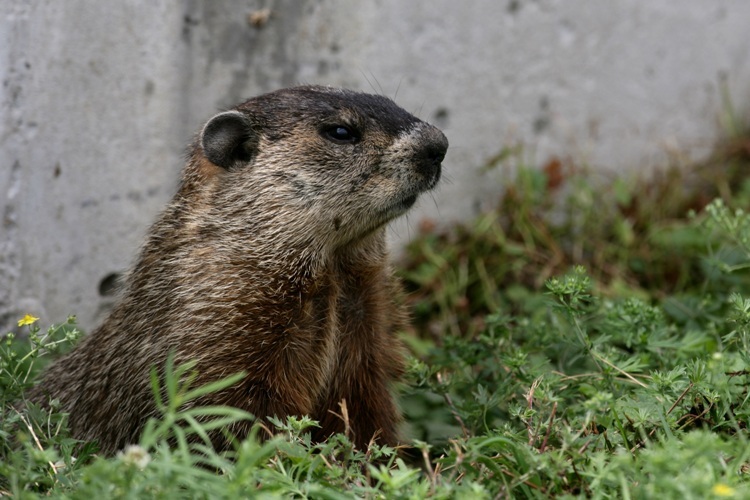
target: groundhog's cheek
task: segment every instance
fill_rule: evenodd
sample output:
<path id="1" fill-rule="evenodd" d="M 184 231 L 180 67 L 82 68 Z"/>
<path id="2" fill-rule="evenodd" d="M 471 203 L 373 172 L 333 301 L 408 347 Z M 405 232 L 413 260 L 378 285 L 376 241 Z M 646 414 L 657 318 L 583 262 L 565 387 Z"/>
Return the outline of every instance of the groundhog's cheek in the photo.
<path id="1" fill-rule="evenodd" d="M 329 191 L 319 177 L 304 171 L 296 171 L 292 169 L 288 169 L 285 171 L 277 171 L 265 176 L 262 189 L 257 191 L 263 192 L 265 196 L 271 195 L 284 200 L 290 205 L 295 206 L 299 204 L 305 205 L 315 203 Z"/>
<path id="2" fill-rule="evenodd" d="M 410 184 L 397 177 L 373 176 L 372 181 L 362 190 L 360 198 L 362 209 L 361 217 L 373 217 L 373 222 L 384 223 L 393 218 L 400 216 L 410 208 L 416 200 L 418 190 L 410 188 Z"/>
<path id="3" fill-rule="evenodd" d="M 404 186 L 404 182 L 391 172 L 385 172 L 370 175 L 367 179 L 357 190 L 364 197 L 370 201 L 370 204 L 374 204 L 378 205 L 383 201 L 399 195 L 403 190 Z"/>
<path id="4" fill-rule="evenodd" d="M 388 161 L 383 163 L 381 169 L 382 173 L 378 175 L 380 184 L 385 187 L 388 192 L 410 192 L 419 191 L 419 177 L 416 173 L 411 162 L 406 159 L 404 155 L 399 155 L 388 159 Z"/>

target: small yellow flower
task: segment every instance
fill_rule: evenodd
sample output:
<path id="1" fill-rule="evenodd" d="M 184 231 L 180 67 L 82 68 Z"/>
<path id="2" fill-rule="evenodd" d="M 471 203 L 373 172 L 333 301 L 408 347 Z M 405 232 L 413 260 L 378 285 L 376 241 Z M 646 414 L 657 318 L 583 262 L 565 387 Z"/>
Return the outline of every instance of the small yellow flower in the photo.
<path id="1" fill-rule="evenodd" d="M 18 326 L 20 327 L 34 324 L 39 318 L 33 316 L 29 314 L 26 314 L 23 318 L 18 321 Z"/>
<path id="2" fill-rule="evenodd" d="M 731 487 L 725 484 L 719 483 L 713 486 L 712 491 L 715 495 L 722 497 L 729 497 L 735 495 L 735 490 Z"/>

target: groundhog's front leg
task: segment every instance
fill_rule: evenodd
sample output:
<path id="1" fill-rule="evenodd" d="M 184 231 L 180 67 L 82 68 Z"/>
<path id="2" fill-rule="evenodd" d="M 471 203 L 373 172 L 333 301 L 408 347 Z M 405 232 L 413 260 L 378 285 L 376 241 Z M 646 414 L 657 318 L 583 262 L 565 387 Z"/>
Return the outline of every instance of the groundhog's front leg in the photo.
<path id="1" fill-rule="evenodd" d="M 395 446 L 398 442 L 398 427 L 401 417 L 389 388 L 391 381 L 402 372 L 399 346 L 393 340 L 387 345 L 374 345 L 369 349 L 363 349 L 360 341 L 349 336 L 341 344 L 341 364 L 334 375 L 336 379 L 330 388 L 324 402 L 315 416 L 320 422 L 321 427 L 315 432 L 314 439 L 322 440 L 337 432 L 346 432 L 359 449 L 366 449 L 368 444 L 374 437 L 377 443 Z M 342 408 L 342 401 L 345 401 L 346 411 Z M 391 359 L 383 359 L 386 354 Z"/>
<path id="2" fill-rule="evenodd" d="M 391 393 L 391 384 L 403 374 L 404 364 L 401 344 L 394 334 L 405 324 L 405 315 L 399 306 L 395 304 L 390 281 L 379 276 L 370 276 L 370 280 L 350 278 L 346 292 L 339 307 L 339 329 L 337 361 L 331 375 L 331 381 L 320 402 L 314 416 L 321 424 L 314 437 L 320 441 L 337 432 L 347 432 L 358 448 L 365 449 L 374 436 L 378 443 L 394 446 L 399 442 L 398 432 L 401 416 Z M 346 404 L 346 414 L 340 406 L 343 400 Z"/>

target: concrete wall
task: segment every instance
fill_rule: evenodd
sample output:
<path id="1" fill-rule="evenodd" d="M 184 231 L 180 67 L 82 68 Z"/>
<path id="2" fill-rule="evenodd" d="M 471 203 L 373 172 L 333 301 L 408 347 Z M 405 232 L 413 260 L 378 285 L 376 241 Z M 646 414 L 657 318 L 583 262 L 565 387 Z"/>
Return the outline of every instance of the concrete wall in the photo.
<path id="1" fill-rule="evenodd" d="M 481 167 L 506 144 L 522 142 L 540 164 L 553 155 L 615 171 L 664 164 L 672 156 L 696 157 L 708 150 L 721 130 L 721 82 L 725 83 L 739 112 L 748 109 L 750 82 L 750 2 L 689 0 L 614 1 L 554 0 L 447 0 L 352 2 L 325 0 L 230 1 L 204 0 L 166 1 L 4 0 L 0 6 L 0 327 L 4 329 L 26 311 L 49 321 L 62 321 L 69 312 L 78 314 L 82 327 L 92 329 L 112 300 L 100 286 L 110 274 L 124 271 L 133 260 L 148 225 L 173 192 L 186 143 L 212 113 L 258 93 L 302 82 L 337 85 L 386 94 L 417 115 L 442 127 L 452 143 L 445 165 L 446 181 L 432 199 L 424 199 L 416 214 L 394 225 L 395 240 L 403 242 L 423 216 L 444 221 L 468 217 L 496 201 L 500 178 L 481 173 Z"/>

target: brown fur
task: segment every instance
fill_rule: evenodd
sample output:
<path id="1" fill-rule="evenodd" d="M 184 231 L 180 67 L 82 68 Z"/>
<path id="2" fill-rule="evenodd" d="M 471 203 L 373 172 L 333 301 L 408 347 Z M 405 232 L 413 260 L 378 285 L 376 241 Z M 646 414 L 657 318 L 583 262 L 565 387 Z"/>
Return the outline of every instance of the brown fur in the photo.
<path id="1" fill-rule="evenodd" d="M 224 404 L 248 410 L 257 417 L 308 414 L 322 423 L 314 437 L 319 440 L 344 429 L 339 403 L 345 399 L 355 444 L 361 449 L 376 435 L 379 443 L 396 444 L 400 415 L 388 388 L 403 372 L 402 349 L 394 334 L 405 326 L 405 314 L 396 300 L 400 290 L 387 263 L 384 224 L 406 211 L 420 193 L 435 186 L 448 142 L 440 131 L 410 115 L 384 97 L 322 87 L 298 87 L 260 96 L 210 120 L 194 145 L 177 194 L 152 229 L 119 302 L 105 322 L 70 353 L 51 366 L 31 398 L 45 404 L 49 397 L 59 398 L 76 438 L 98 441 L 103 453 L 111 453 L 136 441 L 147 419 L 156 413 L 149 382 L 150 367 L 162 368 L 171 349 L 177 363 L 195 360 L 199 385 L 243 371 L 247 376 L 235 386 L 203 398 L 194 404 Z M 354 140 L 337 140 L 339 124 L 356 133 Z M 248 433 L 249 425 L 233 429 L 240 437 Z"/>

